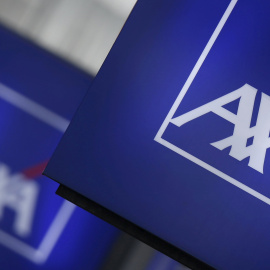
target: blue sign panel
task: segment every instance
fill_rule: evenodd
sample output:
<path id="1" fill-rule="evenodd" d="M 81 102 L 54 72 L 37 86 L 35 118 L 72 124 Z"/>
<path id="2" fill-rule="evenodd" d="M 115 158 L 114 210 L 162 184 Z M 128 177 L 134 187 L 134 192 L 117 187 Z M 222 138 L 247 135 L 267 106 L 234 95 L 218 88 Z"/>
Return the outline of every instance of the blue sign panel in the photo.
<path id="1" fill-rule="evenodd" d="M 270 246 L 269 228 L 270 220 L 270 153 L 270 121 L 270 80 L 268 75 L 270 59 L 269 15 L 270 1 L 236 0 L 177 1 L 173 0 L 141 1 L 137 4 L 69 128 L 63 138 L 46 170 L 46 174 L 149 232 L 217 269 L 267 269 L 270 264 L 268 253 Z"/>
<path id="2" fill-rule="evenodd" d="M 77 208 L 72 204 L 53 194 L 56 190 L 58 185 L 52 181 L 45 181 L 41 174 L 47 163 L 53 151 L 92 80 L 91 76 L 19 37 L 3 27 L 0 28 L 0 172 L 0 269 L 89 269 L 98 269 L 111 243 L 116 236 L 118 230 Z"/>

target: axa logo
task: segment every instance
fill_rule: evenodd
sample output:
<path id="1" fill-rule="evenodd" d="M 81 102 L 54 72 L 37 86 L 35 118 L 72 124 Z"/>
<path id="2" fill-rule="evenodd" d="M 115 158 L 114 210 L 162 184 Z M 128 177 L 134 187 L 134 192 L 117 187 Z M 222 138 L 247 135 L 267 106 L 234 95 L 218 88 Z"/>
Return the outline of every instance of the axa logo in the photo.
<path id="1" fill-rule="evenodd" d="M 39 189 L 37 182 L 31 180 L 26 178 L 23 174 L 19 173 L 11 174 L 9 168 L 4 164 L 0 164 L 0 221 L 4 216 L 4 209 L 7 208 L 12 209 L 16 213 L 15 218 L 13 225 L 13 230 L 18 236 L 22 237 L 26 237 L 31 233 L 33 221 Z"/>
<path id="2" fill-rule="evenodd" d="M 1 151 L 1 159 L 4 163 L 0 162 L 0 244 L 36 264 L 41 264 L 46 262 L 74 211 L 76 207 L 67 201 L 57 200 L 55 201 L 48 197 L 46 201 L 47 190 L 52 188 L 46 185 L 41 181 L 35 181 L 41 177 L 41 173 L 45 167 L 47 162 L 32 164 L 28 167 L 18 172 L 14 172 L 12 168 L 21 168 L 21 162 L 24 156 L 23 152 L 16 152 L 14 146 L 19 142 L 11 140 L 3 140 L 8 146 L 8 152 Z M 44 128 L 49 128 L 48 131 L 52 129 L 62 133 L 70 122 L 66 119 L 18 92 L 0 83 L 0 101 L 10 105 L 10 112 L 13 111 L 27 118 L 22 118 L 29 123 L 34 120 L 33 125 L 36 138 L 40 140 L 39 143 L 48 138 L 48 134 L 51 134 L 50 140 L 58 138 L 52 133 L 44 132 Z M 35 150 L 35 144 L 30 140 L 31 136 L 21 136 L 21 132 L 18 132 L 16 139 L 26 145 L 29 152 Z M 17 153 L 9 164 L 6 163 L 6 157 L 10 157 L 10 154 L 13 150 Z M 25 135 L 32 134 L 33 129 L 24 129 Z M 16 120 L 15 116 L 11 125 L 16 126 Z M 49 207 L 50 203 L 55 205 L 53 211 Z M 50 209 L 50 215 L 47 216 L 46 209 Z M 41 151 L 41 156 L 48 156 Z M 18 116 L 17 123 L 22 119 Z M 22 163 L 29 164 L 25 160 Z M 44 217 L 44 221 L 40 217 Z"/>
<path id="3" fill-rule="evenodd" d="M 224 150 L 226 148 L 231 147 L 229 155 L 239 161 L 249 157 L 249 161 L 248 166 L 261 173 L 263 173 L 264 164 L 267 150 L 270 146 L 270 140 L 269 136 L 270 130 L 270 97 L 264 93 L 261 93 L 261 97 L 259 110 L 255 127 L 251 127 L 251 122 L 257 89 L 247 84 L 232 92 L 212 101 L 186 113 L 170 120 L 170 122 L 179 127 L 184 125 L 189 122 L 206 114 L 211 112 L 221 117 L 226 121 L 228 121 L 234 125 L 234 127 L 232 135 L 211 143 L 212 146 L 220 150 Z M 236 100 L 240 98 L 237 113 L 235 114 L 223 107 Z M 247 141 L 252 139 L 252 144 L 247 146 Z"/>
<path id="4" fill-rule="evenodd" d="M 250 85 L 246 84 L 238 89 L 228 89 L 228 93 L 218 98 L 191 110 L 179 116 L 178 112 L 188 104 L 192 95 L 196 96 L 196 91 L 202 91 L 201 86 L 205 84 L 211 85 L 211 73 L 207 62 L 204 62 L 216 47 L 216 41 L 221 33 L 237 2 L 232 0 L 219 22 L 190 73 L 158 131 L 154 140 L 174 152 L 213 174 L 219 179 L 224 180 L 254 197 L 270 205 L 270 196 L 269 189 L 266 188 L 267 182 L 262 180 L 258 185 L 257 177 L 265 181 L 268 169 L 266 162 L 269 158 L 267 155 L 267 151 L 270 146 L 270 140 L 269 136 L 270 128 L 270 97 L 264 93 L 256 93 L 259 91 Z M 206 119 L 213 119 L 209 113 L 216 115 L 214 122 L 220 129 L 215 128 L 202 134 L 201 138 L 203 143 L 200 145 L 198 136 L 195 140 L 193 144 L 188 141 L 189 135 L 194 138 L 194 130 L 196 130 L 198 122 L 205 123 Z M 227 109 L 227 104 L 237 100 L 239 99 L 238 107 L 235 113 Z M 224 79 L 222 71 L 219 76 L 215 78 L 215 85 L 220 85 L 219 77 Z M 208 73 L 209 77 L 199 76 L 201 68 Z M 248 159 L 248 164 L 246 172 L 242 170 L 245 168 L 244 162 L 239 163 L 246 158 Z M 220 152 L 230 147 L 228 158 L 223 158 L 227 154 Z M 195 165 L 194 167 L 194 173 L 200 172 Z M 232 82 L 226 80 L 226 85 L 230 86 Z M 184 97 L 189 91 L 189 98 Z M 175 127 L 183 127 L 177 131 Z M 226 129 L 229 124 L 232 129 Z M 221 127 L 220 122 L 226 123 Z M 217 61 L 216 63 L 217 70 L 219 67 Z M 259 108 L 257 111 L 258 100 L 259 102 Z M 177 167 L 177 159 L 175 159 L 176 165 Z M 207 95 L 212 94 L 208 91 Z M 197 130 L 201 130 L 199 126 Z"/>

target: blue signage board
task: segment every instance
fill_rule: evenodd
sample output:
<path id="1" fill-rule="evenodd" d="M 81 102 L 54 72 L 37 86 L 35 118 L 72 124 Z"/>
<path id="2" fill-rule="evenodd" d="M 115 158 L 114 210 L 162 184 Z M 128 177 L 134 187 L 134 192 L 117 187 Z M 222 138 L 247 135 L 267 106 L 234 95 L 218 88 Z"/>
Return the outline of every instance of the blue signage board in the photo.
<path id="1" fill-rule="evenodd" d="M 36 46 L 0 25 L 0 190 L 0 269 L 28 269 L 98 269 L 112 242 L 117 235 L 117 230 L 104 222 L 57 196 L 54 193 L 58 185 L 52 181 L 45 181 L 41 174 L 81 100 L 92 81 L 92 76 Z"/>
<path id="2" fill-rule="evenodd" d="M 270 24 L 269 13 L 270 1 L 240 0 L 199 1 L 173 0 L 139 0 L 133 11 L 47 167 L 45 174 L 171 245 L 216 269 L 267 269 L 270 264 L 268 252 L 270 248 L 270 156 L 269 152 L 270 110 L 269 48 L 270 44 L 269 30 Z"/>

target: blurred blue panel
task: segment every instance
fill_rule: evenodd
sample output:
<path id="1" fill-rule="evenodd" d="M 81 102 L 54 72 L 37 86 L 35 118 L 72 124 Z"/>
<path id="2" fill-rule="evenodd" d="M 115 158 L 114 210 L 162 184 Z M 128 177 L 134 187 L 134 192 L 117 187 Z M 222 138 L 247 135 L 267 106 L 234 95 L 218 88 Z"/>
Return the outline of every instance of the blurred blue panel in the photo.
<path id="1" fill-rule="evenodd" d="M 93 77 L 79 69 L 53 55 L 39 48 L 33 44 L 0 26 L 0 255 L 0 269 L 98 269 L 118 233 L 116 229 L 106 223 L 66 201 L 54 194 L 58 186 L 56 182 L 45 180 L 41 174 L 64 131 L 92 81 Z"/>

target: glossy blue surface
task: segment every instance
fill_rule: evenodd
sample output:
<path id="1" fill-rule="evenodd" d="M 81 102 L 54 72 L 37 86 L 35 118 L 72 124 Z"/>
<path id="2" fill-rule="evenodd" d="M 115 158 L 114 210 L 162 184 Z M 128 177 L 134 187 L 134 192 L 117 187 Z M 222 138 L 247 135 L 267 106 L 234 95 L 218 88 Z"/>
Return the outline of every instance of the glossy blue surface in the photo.
<path id="1" fill-rule="evenodd" d="M 218 269 L 268 269 L 270 262 L 268 252 L 270 245 L 270 207 L 267 202 L 270 190 L 269 173 L 269 154 L 266 150 L 263 174 L 248 166 L 249 157 L 240 161 L 230 156 L 228 148 L 221 151 L 209 144 L 233 134 L 234 125 L 213 113 L 209 113 L 178 128 L 170 122 L 162 136 L 163 139 L 223 173 L 226 177 L 221 177 L 153 140 L 228 6 L 232 2 L 211 0 L 203 1 L 154 0 L 146 1 L 139 1 L 87 94 L 69 129 L 64 136 L 46 170 L 46 174 L 120 215 L 139 226 Z M 270 44 L 269 30 L 270 22 L 268 12 L 270 6 L 269 1 L 239 0 L 233 10 L 173 117 L 181 115 L 238 89 L 247 83 L 259 90 L 253 110 L 252 126 L 256 123 L 261 93 L 270 94 L 269 66 L 270 60 L 269 48 Z M 252 195 L 226 180 L 227 175 L 250 190 L 256 192 Z M 233 104 L 228 104 L 227 108 L 236 114 Z"/>

